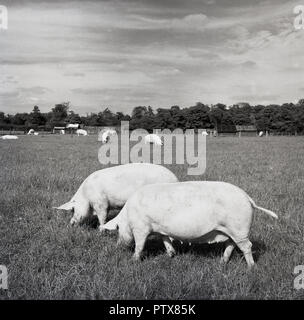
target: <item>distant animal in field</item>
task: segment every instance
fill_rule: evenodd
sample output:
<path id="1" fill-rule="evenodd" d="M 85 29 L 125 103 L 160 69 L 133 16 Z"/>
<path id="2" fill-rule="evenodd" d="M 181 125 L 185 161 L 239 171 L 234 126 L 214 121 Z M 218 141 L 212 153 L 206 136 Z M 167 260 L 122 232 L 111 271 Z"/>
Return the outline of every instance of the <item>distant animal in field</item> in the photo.
<path id="1" fill-rule="evenodd" d="M 19 138 L 17 136 L 13 135 L 5 135 L 0 137 L 2 138 L 0 139 L 7 140 L 16 140 Z"/>
<path id="2" fill-rule="evenodd" d="M 70 222 L 72 225 L 81 222 L 84 218 L 89 216 L 92 208 L 92 213 L 98 217 L 101 226 L 106 222 L 108 208 L 113 207 L 122 207 L 130 196 L 140 187 L 147 184 L 162 182 L 177 182 L 178 180 L 172 172 L 163 166 L 146 163 L 130 163 L 100 170 L 93 173 L 86 178 L 70 201 L 55 209 L 74 210 L 74 214 Z"/>
<path id="3" fill-rule="evenodd" d="M 264 134 L 264 132 L 262 131 L 259 132 L 259 137 L 262 137 Z"/>
<path id="4" fill-rule="evenodd" d="M 80 129 L 76 130 L 76 132 L 77 136 L 84 135 L 82 136 L 87 136 L 88 134 L 86 130 L 82 129 Z"/>
<path id="5" fill-rule="evenodd" d="M 273 217 L 278 218 L 274 212 L 260 207 L 241 189 L 229 183 L 206 181 L 197 182 L 157 183 L 141 187 L 129 198 L 120 213 L 101 228 L 105 230 L 119 229 L 119 238 L 118 243 L 124 243 L 128 245 L 135 239 L 135 248 L 134 259 L 140 259 L 147 237 L 151 234 L 159 234 L 162 238 L 169 256 L 175 255 L 175 251 L 169 237 L 182 241 L 214 243 L 228 241 L 222 260 L 227 263 L 233 250 L 237 246 L 243 253 L 249 268 L 254 265 L 251 249 L 252 245 L 248 238 L 253 215 L 253 208 L 260 210 Z"/>
<path id="6" fill-rule="evenodd" d="M 208 136 L 208 134 L 206 130 L 205 129 L 202 133 L 203 136 Z"/>
<path id="7" fill-rule="evenodd" d="M 60 134 L 64 135 L 65 134 L 65 130 L 63 129 L 61 129 L 60 132 Z"/>
<path id="8" fill-rule="evenodd" d="M 105 131 L 101 134 L 101 138 L 99 138 L 99 142 L 101 139 L 102 143 L 107 143 L 110 139 L 111 136 L 117 134 L 117 132 L 116 131 L 112 129 L 109 129 Z"/>
<path id="9" fill-rule="evenodd" d="M 163 144 L 160 137 L 158 135 L 154 134 L 149 134 L 145 136 L 144 140 L 145 144 L 149 143 L 157 145 L 163 145 Z"/>
<path id="10" fill-rule="evenodd" d="M 28 133 L 28 135 L 32 135 L 37 136 L 39 135 L 39 133 L 34 131 L 34 129 L 30 129 Z"/>

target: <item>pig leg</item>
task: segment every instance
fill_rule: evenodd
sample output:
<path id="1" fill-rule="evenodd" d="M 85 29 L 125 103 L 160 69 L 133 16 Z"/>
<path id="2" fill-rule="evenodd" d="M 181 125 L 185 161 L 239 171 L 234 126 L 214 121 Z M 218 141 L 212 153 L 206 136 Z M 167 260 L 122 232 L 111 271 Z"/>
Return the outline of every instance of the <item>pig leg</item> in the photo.
<path id="1" fill-rule="evenodd" d="M 252 244 L 249 240 L 248 238 L 247 238 L 240 241 L 236 241 L 235 240 L 236 244 L 243 253 L 245 257 L 249 269 L 250 269 L 254 266 L 254 262 L 252 254 L 252 249 L 251 251 Z"/>
<path id="2" fill-rule="evenodd" d="M 97 216 L 100 224 L 99 229 L 102 233 L 102 227 L 105 223 L 106 222 L 108 206 L 107 202 L 101 201 L 97 201 L 99 202 L 94 202 L 92 206 L 93 208 L 93 214 Z"/>
<path id="3" fill-rule="evenodd" d="M 174 249 L 171 241 L 169 237 L 167 236 L 163 236 L 162 239 L 166 249 L 167 253 L 170 257 L 173 257 L 176 253 L 175 249 Z"/>
<path id="4" fill-rule="evenodd" d="M 143 230 L 136 229 L 138 230 L 133 230 L 134 237 L 135 243 L 135 251 L 133 257 L 134 260 L 140 260 L 145 243 L 147 238 L 149 234 L 149 231 L 147 230 L 141 229 Z"/>
<path id="5" fill-rule="evenodd" d="M 228 242 L 225 249 L 223 256 L 221 259 L 221 262 L 226 263 L 228 262 L 231 255 L 235 247 L 235 245 L 232 241 L 228 241 Z"/>

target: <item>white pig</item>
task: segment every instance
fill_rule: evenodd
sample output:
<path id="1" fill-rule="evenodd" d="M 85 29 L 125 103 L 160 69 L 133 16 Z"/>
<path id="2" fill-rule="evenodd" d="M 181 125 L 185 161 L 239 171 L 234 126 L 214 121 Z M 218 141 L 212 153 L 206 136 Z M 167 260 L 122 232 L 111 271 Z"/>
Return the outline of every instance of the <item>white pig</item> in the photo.
<path id="1" fill-rule="evenodd" d="M 101 226 L 106 222 L 108 207 L 122 207 L 130 196 L 140 187 L 152 183 L 169 182 L 177 182 L 178 180 L 172 172 L 163 166 L 147 163 L 130 163 L 100 170 L 93 173 L 86 178 L 70 201 L 54 209 L 70 210 L 74 210 L 74 214 L 70 222 L 72 225 L 80 222 L 89 215 L 92 208 L 93 214 L 97 215 Z"/>
<path id="2" fill-rule="evenodd" d="M 102 228 L 108 230 L 119 229 L 119 238 L 118 243 L 130 244 L 135 239 L 135 249 L 134 258 L 139 259 L 141 255 L 146 239 L 151 234 L 157 233 L 161 235 L 169 255 L 174 255 L 175 251 L 171 244 L 170 237 L 181 241 L 214 243 L 229 240 L 225 251 L 222 260 L 227 263 L 234 248 L 237 245 L 243 253 L 249 268 L 254 265 L 251 249 L 252 245 L 248 237 L 253 215 L 253 207 L 262 211 L 277 219 L 276 213 L 256 205 L 254 201 L 241 189 L 229 183 L 212 181 L 196 182 L 159 183 L 142 187 L 130 197 L 117 217 L 105 224 Z"/>

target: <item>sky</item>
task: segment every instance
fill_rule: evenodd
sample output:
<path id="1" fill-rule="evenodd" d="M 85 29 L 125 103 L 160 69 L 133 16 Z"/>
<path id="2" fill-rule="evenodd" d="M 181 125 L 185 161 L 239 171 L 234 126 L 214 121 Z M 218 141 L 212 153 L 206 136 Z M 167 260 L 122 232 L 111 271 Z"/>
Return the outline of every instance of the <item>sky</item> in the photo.
<path id="1" fill-rule="evenodd" d="M 302 2 L 290 0 L 147 0 L 48 1 L 0 0 L 0 4 L 8 8 L 8 30 L 0 30 L 0 111 L 7 113 L 30 112 L 36 104 L 42 112 L 47 112 L 57 103 L 70 101 L 72 110 L 81 114 L 101 111 L 107 107 L 114 111 L 130 113 L 135 106 L 144 105 L 155 108 L 177 105 L 184 107 L 194 105 L 198 101 L 209 104 L 223 103 L 230 105 L 239 102 L 248 102 L 252 104 L 265 104 L 295 102 L 304 97 L 304 29 L 298 30 L 294 29 L 294 7 Z"/>

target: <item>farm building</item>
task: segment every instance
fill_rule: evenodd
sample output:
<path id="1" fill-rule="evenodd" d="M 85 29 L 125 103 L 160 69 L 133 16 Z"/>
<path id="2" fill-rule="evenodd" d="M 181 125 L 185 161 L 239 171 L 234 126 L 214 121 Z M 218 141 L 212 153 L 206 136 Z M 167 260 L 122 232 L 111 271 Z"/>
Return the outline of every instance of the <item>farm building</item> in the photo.
<path id="1" fill-rule="evenodd" d="M 81 128 L 80 124 L 76 123 L 77 124 L 73 124 L 69 123 L 71 124 L 67 124 L 65 129 L 67 130 L 65 131 L 71 134 L 76 133 L 76 129 L 77 130 Z"/>
<path id="2" fill-rule="evenodd" d="M 76 131 L 79 129 L 83 129 L 84 126 L 81 124 L 66 124 L 64 127 L 63 124 L 61 126 L 57 126 L 53 127 L 53 133 L 68 134 L 76 134 Z"/>
<path id="3" fill-rule="evenodd" d="M 244 136 L 257 136 L 257 130 L 256 126 L 252 125 L 236 125 L 236 129 L 239 136 L 239 137 Z"/>
<path id="4" fill-rule="evenodd" d="M 62 134 L 60 133 L 65 132 L 65 127 L 54 127 L 53 130 L 53 134 L 57 134 L 55 133 L 60 134 Z"/>

